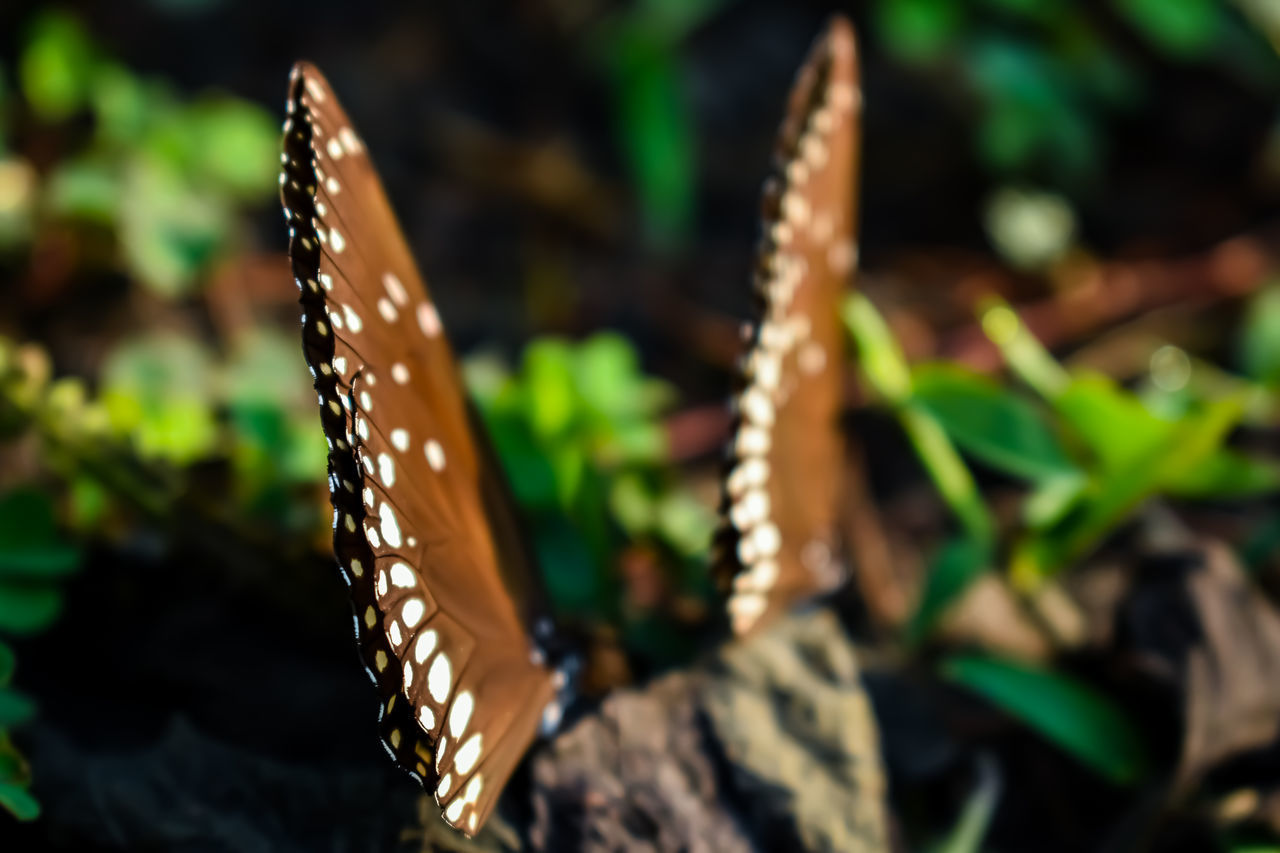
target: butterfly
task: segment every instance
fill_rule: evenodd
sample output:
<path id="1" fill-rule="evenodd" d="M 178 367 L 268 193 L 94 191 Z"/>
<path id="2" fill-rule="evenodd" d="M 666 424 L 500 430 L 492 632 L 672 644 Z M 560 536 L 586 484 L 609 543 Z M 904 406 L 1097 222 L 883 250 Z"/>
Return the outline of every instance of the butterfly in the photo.
<path id="1" fill-rule="evenodd" d="M 485 823 L 507 781 L 537 736 L 554 731 L 572 694 L 575 659 L 557 636 L 531 555 L 523 545 L 509 493 L 468 401 L 435 304 L 407 246 L 369 155 L 329 84 L 314 66 L 300 62 L 290 75 L 279 190 L 290 234 L 289 255 L 301 296 L 303 353 L 311 370 L 328 447 L 328 477 L 333 509 L 334 549 L 352 599 L 358 645 L 381 699 L 381 734 L 385 746 L 398 763 L 432 792 L 447 824 L 471 836 Z"/>
<path id="2" fill-rule="evenodd" d="M 856 268 L 856 190 L 861 101 L 853 29 L 846 19 L 836 16 L 816 42 L 796 78 L 775 147 L 775 173 L 766 181 L 762 206 L 762 234 L 754 273 L 756 294 L 762 307 L 758 321 L 749 330 L 748 348 L 740 364 L 728 456 L 728 473 L 723 484 L 715 573 L 728 594 L 727 609 L 734 634 L 747 634 L 798 600 L 828 591 L 843 581 L 837 533 L 845 448 L 839 426 L 843 387 L 843 333 L 839 316 L 840 299 Z"/>

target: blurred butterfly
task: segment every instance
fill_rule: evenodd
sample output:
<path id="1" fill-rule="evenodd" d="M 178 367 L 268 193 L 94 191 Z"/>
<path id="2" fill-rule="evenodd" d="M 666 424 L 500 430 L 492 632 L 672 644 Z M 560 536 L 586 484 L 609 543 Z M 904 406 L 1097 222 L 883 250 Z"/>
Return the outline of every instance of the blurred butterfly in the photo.
<path id="1" fill-rule="evenodd" d="M 301 63 L 291 73 L 284 134 L 281 196 L 289 229 L 292 270 L 301 292 L 303 348 L 312 372 L 328 446 L 329 485 L 334 511 L 334 549 L 353 598 L 356 634 L 363 658 L 382 698 L 381 727 L 383 742 L 396 761 L 433 793 L 447 823 L 471 836 L 483 825 L 510 776 L 538 734 L 555 731 L 571 692 L 574 663 L 556 634 L 531 554 L 523 545 L 505 482 L 468 402 L 436 308 L 413 260 L 366 149 L 326 80 L 312 65 Z"/>
<path id="2" fill-rule="evenodd" d="M 838 306 L 856 267 L 856 200 L 860 96 L 854 35 L 849 22 L 837 16 L 814 45 L 793 86 L 775 148 L 775 174 L 765 183 L 761 242 L 755 273 L 755 290 L 763 309 L 750 334 L 733 403 L 736 415 L 728 451 L 729 472 L 724 482 L 716 571 L 728 593 L 728 612 L 734 634 L 745 634 L 797 601 L 832 589 L 843 579 L 837 530 L 845 449 L 839 426 L 843 390 L 844 345 Z"/>

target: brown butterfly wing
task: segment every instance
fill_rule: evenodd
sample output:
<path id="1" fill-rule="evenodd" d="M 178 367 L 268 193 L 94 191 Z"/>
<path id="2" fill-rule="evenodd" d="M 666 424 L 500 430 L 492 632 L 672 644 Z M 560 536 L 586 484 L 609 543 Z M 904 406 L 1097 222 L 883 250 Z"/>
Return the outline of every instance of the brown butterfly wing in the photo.
<path id="1" fill-rule="evenodd" d="M 302 295 L 304 352 L 314 375 L 329 452 L 335 551 L 351 590 L 360 649 L 383 698 L 383 740 L 398 762 L 434 792 L 447 822 L 471 835 L 478 830 L 537 732 L 545 710 L 555 713 L 556 680 L 529 634 L 544 607 L 532 567 L 514 538 L 513 516 L 492 461 L 476 434 L 452 353 L 425 284 L 414 263 L 371 161 L 328 83 L 315 68 L 303 62 L 291 74 L 283 156 L 282 199 L 291 233 L 290 256 Z"/>
<path id="2" fill-rule="evenodd" d="M 763 235 L 755 277 L 764 312 L 754 327 L 742 368 L 723 499 L 718 570 L 723 583 L 733 582 L 728 607 L 735 634 L 745 633 L 796 601 L 834 587 L 842 577 L 837 555 L 836 531 L 845 448 L 838 424 L 842 400 L 844 345 L 838 305 L 856 264 L 856 191 L 860 96 L 853 31 L 846 19 L 836 17 L 814 47 L 795 80 L 775 150 L 777 173 L 765 184 Z"/>

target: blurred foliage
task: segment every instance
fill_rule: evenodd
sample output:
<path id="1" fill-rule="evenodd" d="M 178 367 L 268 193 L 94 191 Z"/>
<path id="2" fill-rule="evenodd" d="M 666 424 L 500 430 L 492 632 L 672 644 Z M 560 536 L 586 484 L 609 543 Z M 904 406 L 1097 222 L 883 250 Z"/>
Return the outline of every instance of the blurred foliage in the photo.
<path id="1" fill-rule="evenodd" d="M 590 621 L 606 618 L 643 635 L 631 637 L 648 652 L 662 657 L 664 638 L 649 632 L 646 613 L 618 612 L 625 599 L 616 587 L 624 553 L 638 547 L 655 549 L 682 574 L 665 580 L 678 596 L 705 596 L 705 573 L 702 563 L 715 521 L 709 509 L 680 487 L 669 464 L 666 437 L 660 418 L 675 398 L 670 386 L 643 373 L 634 346 L 616 334 L 600 333 L 576 345 L 553 337 L 539 339 L 526 347 L 518 371 L 511 371 L 493 357 L 478 356 L 467 360 L 464 372 L 517 497 L 525 511 L 553 600 L 566 614 Z"/>
<path id="2" fill-rule="evenodd" d="M 687 81 L 681 57 L 682 44 L 692 31 L 727 5 L 732 0 L 639 0 L 598 25 L 586 43 L 593 62 L 605 69 L 611 85 L 618 139 L 633 177 L 649 239 L 657 248 L 674 249 L 682 247 L 691 234 L 695 209 L 695 169 L 696 149 L 693 118 L 686 97 Z"/>
<path id="3" fill-rule="evenodd" d="M 1265 39 L 1224 0 L 1110 0 L 1101 7 L 1062 0 L 877 0 L 873 8 L 874 35 L 894 56 L 926 73 L 960 82 L 940 87 L 953 90 L 965 108 L 978 107 L 973 143 L 979 159 L 997 176 L 1050 181 L 1062 187 L 1087 186 L 1100 175 L 1106 156 L 1107 122 L 1136 108 L 1152 85 L 1158 69 L 1133 43 L 1134 37 L 1169 62 L 1210 63 L 1246 85 L 1272 91 L 1280 81 L 1280 61 Z"/>
<path id="4" fill-rule="evenodd" d="M 957 654 L 947 659 L 941 668 L 945 677 L 983 696 L 1097 770 L 1114 785 L 1129 785 L 1138 782 L 1146 771 L 1147 760 L 1142 742 L 1134 726 L 1118 706 L 1086 684 L 1057 672 L 994 658 Z"/>
<path id="5" fill-rule="evenodd" d="M 856 293 L 846 300 L 843 318 L 860 356 L 860 370 L 875 394 L 894 414 L 960 529 L 935 552 L 916 610 L 906 626 L 906 639 L 915 644 L 929 637 L 943 615 L 981 574 L 998 568 L 1028 597 L 1089 555 L 1151 498 L 1227 501 L 1280 492 L 1280 466 L 1274 458 L 1243 453 L 1229 445 L 1232 433 L 1252 410 L 1275 411 L 1270 389 L 1244 376 L 1196 384 L 1191 359 L 1177 347 L 1161 346 L 1152 353 L 1149 379 L 1133 391 L 1098 373 L 1066 371 L 1029 333 L 1013 309 L 994 299 L 981 309 L 982 328 L 1001 351 L 1013 377 L 1034 393 L 949 363 L 908 365 L 884 320 L 865 297 Z M 1127 723 L 1103 696 L 1063 675 L 994 659 L 950 658 L 942 666 L 946 674 L 1023 720 L 1113 782 L 1130 784 L 1142 774 L 1138 743 Z M 1246 312 L 1241 359 L 1254 379 L 1271 376 L 1270 356 L 1280 325 L 1264 318 L 1275 310 L 1275 293 L 1264 289 Z M 1020 513 L 1013 527 L 999 530 L 963 454 L 988 470 L 1025 484 Z"/>
<path id="6" fill-rule="evenodd" d="M 928 848 L 929 853 L 981 853 L 984 838 L 994 817 L 1000 797 L 1002 785 L 993 759 L 982 754 L 977 763 L 978 777 L 976 786 L 966 801 L 958 820 L 944 839 Z"/>
<path id="7" fill-rule="evenodd" d="M 183 101 L 165 82 L 138 76 L 103 54 L 73 16 L 51 11 L 32 21 L 19 57 L 15 90 L 0 85 L 0 114 L 14 113 L 10 103 L 19 98 L 33 120 L 46 127 L 67 127 L 72 147 L 55 162 L 36 166 L 18 150 L 0 160 L 0 249 L 24 247 L 34 232 L 58 221 L 107 230 L 115 240 L 114 262 L 163 297 L 189 295 L 212 263 L 235 248 L 237 241 L 236 214 L 247 205 L 268 201 L 274 189 L 278 143 L 276 123 L 264 109 L 239 99 L 214 94 Z M 74 120 L 83 115 L 91 120 L 90 133 L 70 132 Z"/>
<path id="8" fill-rule="evenodd" d="M 1171 64 L 1206 66 L 1273 101 L 1280 86 L 1280 19 L 1271 0 L 1110 0 L 1095 4 L 1055 0 L 876 0 L 872 7 L 872 35 L 897 61 L 927 76 L 971 130 L 974 155 L 993 181 L 984 216 L 992 247 L 1016 269 L 1040 270 L 1065 254 L 1075 236 L 1073 204 L 1098 192 L 1107 170 L 1114 125 L 1136 114 L 1155 98 L 1158 81 Z"/>
<path id="9" fill-rule="evenodd" d="M 41 347 L 0 340 L 0 433 L 6 451 L 36 463 L 0 481 L 0 606 L 0 636 L 29 634 L 47 627 L 59 614 L 59 580 L 81 563 L 80 539 L 128 537 L 144 524 L 175 538 L 201 526 L 288 554 L 327 546 L 326 448 L 295 330 L 278 328 L 250 312 L 214 326 L 184 318 L 209 308 L 202 290 L 219 264 L 243 252 L 244 215 L 273 201 L 279 153 L 277 123 L 256 105 L 222 95 L 182 98 L 165 81 L 137 75 L 106 55 L 74 17 L 50 11 L 24 31 L 15 69 L 0 68 L 0 251 L 6 260 L 36 262 L 39 244 L 70 229 L 81 248 L 63 274 L 71 288 L 119 275 L 173 321 L 146 332 L 111 329 L 96 377 L 55 379 L 50 357 Z M 660 417 L 672 401 L 672 389 L 642 373 L 632 345 L 612 334 L 576 345 L 550 338 L 531 343 L 517 372 L 482 357 L 466 368 L 547 570 L 548 585 L 560 609 L 592 626 L 620 626 L 631 646 L 652 659 L 669 659 L 683 650 L 656 613 L 669 599 L 705 604 L 701 558 L 710 539 L 711 512 L 675 483 Z M 620 122 L 656 238 L 674 245 L 690 224 L 692 154 L 676 54 L 679 39 L 698 18 L 691 5 L 655 2 L 616 24 L 618 53 L 606 53 L 621 93 Z M 32 703 L 11 687 L 14 651 L 0 641 L 0 804 L 23 819 L 39 814 L 28 790 L 29 770 L 6 734 L 33 714 Z M 620 562 L 648 564 L 661 592 L 639 603 L 620 586 Z"/>
<path id="10" fill-rule="evenodd" d="M 0 635 L 25 636 L 47 628 L 61 611 L 60 581 L 81 564 L 80 537 L 113 533 L 136 511 L 158 523 L 189 510 L 196 467 L 230 460 L 234 514 L 266 518 L 265 526 L 309 536 L 324 529 L 325 513 L 315 497 L 323 487 L 324 451 L 296 341 L 276 333 L 276 352 L 245 352 L 255 365 L 224 361 L 197 336 L 173 334 L 126 338 L 104 360 L 96 399 L 80 378 L 56 379 L 45 351 L 0 340 L 0 434 L 9 453 L 36 451 L 39 469 L 22 466 L 4 476 L 0 505 Z M 183 99 L 164 81 L 139 76 L 105 55 L 75 17 L 53 10 L 33 19 L 21 36 L 16 65 L 0 69 L 0 252 L 6 261 L 37 258 L 38 245 L 71 230 L 82 247 L 61 275 L 90 280 L 99 273 L 122 273 L 164 300 L 192 296 L 217 261 L 242 248 L 239 217 L 273 198 L 278 152 L 276 123 L 264 109 L 222 94 Z M 31 774 L 6 733 L 32 716 L 35 707 L 10 685 L 15 667 L 13 650 L 0 640 L 0 804 L 22 820 L 37 817 L 40 807 L 27 790 Z M 261 383 L 236 378 L 248 370 L 266 371 L 278 381 L 264 415 Z M 299 501 L 297 484 L 311 497 Z"/>

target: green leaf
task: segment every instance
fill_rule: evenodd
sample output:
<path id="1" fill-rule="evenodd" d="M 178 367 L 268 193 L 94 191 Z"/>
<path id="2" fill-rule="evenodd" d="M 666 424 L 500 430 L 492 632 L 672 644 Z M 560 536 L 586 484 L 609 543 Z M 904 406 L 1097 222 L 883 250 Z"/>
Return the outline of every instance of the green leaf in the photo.
<path id="1" fill-rule="evenodd" d="M 113 62 L 104 62 L 98 66 L 93 78 L 91 98 L 96 120 L 96 131 L 100 138 L 109 143 L 122 146 L 135 146 L 143 136 L 153 115 L 171 108 L 169 93 L 160 86 L 149 86 L 124 66 Z"/>
<path id="2" fill-rule="evenodd" d="M 1089 484 L 1089 480 L 1082 472 L 1078 472 L 1052 477 L 1039 481 L 1023 503 L 1023 517 L 1029 527 L 1035 529 L 1044 529 L 1061 521 L 1072 508 L 1077 505 Z"/>
<path id="3" fill-rule="evenodd" d="M 893 408 L 918 457 L 933 481 L 940 494 L 974 541 L 991 542 L 995 525 L 981 498 L 971 474 L 939 421 L 914 394 L 911 374 L 902 351 L 885 322 L 872 303 L 859 293 L 852 293 L 842 304 L 842 318 L 859 354 L 859 364 L 870 384 Z"/>
<path id="4" fill-rule="evenodd" d="M 1176 59 L 1189 59 L 1203 56 L 1214 46 L 1221 34 L 1225 23 L 1220 6 L 1215 0 L 1179 0 L 1172 2 L 1165 0 L 1115 0 L 1115 7 L 1157 47 Z"/>
<path id="5" fill-rule="evenodd" d="M 990 568 L 991 555 L 987 547 L 968 538 L 957 538 L 947 542 L 933 555 L 926 577 L 925 588 L 906 628 L 907 641 L 913 644 L 921 642 L 929 636 L 950 605 L 957 600 L 973 581 Z"/>
<path id="6" fill-rule="evenodd" d="M 127 171 L 121 211 L 121 238 L 126 258 L 132 271 L 161 296 L 175 298 L 187 295 L 194 287 L 200 275 L 227 243 L 231 225 L 230 213 L 222 196 L 192 185 L 180 164 L 171 164 L 144 154 L 136 158 Z"/>
<path id="7" fill-rule="evenodd" d="M 197 341 L 171 334 L 162 334 L 129 341 L 111 353 L 103 370 L 101 398 L 113 427 L 122 435 L 129 437 L 141 455 L 166 459 L 179 464 L 186 464 L 211 453 L 218 442 L 218 431 L 212 408 L 215 386 L 215 376 L 210 355 Z"/>
<path id="8" fill-rule="evenodd" d="M 687 84 L 675 48 L 645 30 L 627 28 L 616 41 L 610 59 L 618 132 L 640 199 L 649 238 L 660 248 L 677 249 L 690 234 L 694 212 L 694 148 L 692 124 L 686 99 Z"/>
<path id="9" fill-rule="evenodd" d="M 987 299 L 979 311 L 983 332 L 1000 350 L 1003 357 L 1013 372 L 1026 384 L 1047 401 L 1053 402 L 1071 382 L 1071 377 L 1025 326 L 1018 315 L 1001 299 Z"/>
<path id="10" fill-rule="evenodd" d="M 51 12 L 43 15 L 35 21 L 19 60 L 19 78 L 23 95 L 37 116 L 47 121 L 63 121 L 80 109 L 86 100 L 94 71 L 95 58 L 92 43 L 81 25 L 75 18 L 60 12 Z"/>
<path id="11" fill-rule="evenodd" d="M 881 0 L 876 4 L 874 22 L 878 33 L 888 49 L 900 59 L 916 62 L 925 62 L 938 59 L 944 51 L 954 43 L 964 27 L 963 5 L 949 0 Z"/>
<path id="12" fill-rule="evenodd" d="M 57 215 L 114 227 L 119 217 L 124 189 L 119 170 L 113 163 L 96 159 L 80 158 L 59 163 L 49 177 L 44 198 L 50 212 Z"/>
<path id="13" fill-rule="evenodd" d="M 572 354 L 568 343 L 557 339 L 541 339 L 528 346 L 524 353 L 521 376 L 525 389 L 526 402 L 529 407 L 530 423 L 536 435 L 543 437 L 555 436 L 568 429 L 574 417 L 576 408 Z"/>
<path id="14" fill-rule="evenodd" d="M 609 504 L 612 514 L 629 536 L 636 538 L 644 534 L 653 528 L 657 517 L 657 507 L 655 498 L 641 477 L 633 473 L 618 477 L 613 483 L 609 495 Z"/>
<path id="15" fill-rule="evenodd" d="M 0 729 L 19 727 L 34 718 L 36 711 L 35 703 L 27 697 L 11 689 L 0 688 Z"/>
<path id="16" fill-rule="evenodd" d="M 49 586 L 11 583 L 0 581 L 0 631 L 21 635 L 33 634 L 47 627 L 56 619 L 61 609 L 61 596 L 57 590 Z"/>
<path id="17" fill-rule="evenodd" d="M 20 821 L 32 821 L 39 818 L 41 811 L 39 803 L 24 787 L 16 785 L 0 784 L 0 804 Z"/>
<path id="18" fill-rule="evenodd" d="M 615 333 L 603 333 L 592 336 L 577 348 L 574 359 L 574 369 L 578 394 L 586 405 L 615 421 L 649 414 L 651 398 L 640 391 L 645 378 L 640 369 L 638 354 L 633 345 L 625 338 Z"/>
<path id="19" fill-rule="evenodd" d="M 1034 533 L 1016 546 L 1010 562 L 1014 580 L 1020 585 L 1034 585 L 1039 578 L 1065 567 L 1085 555 L 1150 496 L 1175 488 L 1188 477 L 1192 483 L 1203 466 L 1220 464 L 1208 461 L 1221 452 L 1224 439 L 1244 414 L 1244 398 L 1239 395 L 1216 401 L 1177 421 L 1163 421 L 1146 411 L 1138 400 L 1103 377 L 1087 376 L 1076 378 L 1057 400 L 1057 409 L 1094 452 L 1100 463 L 1092 488 L 1058 526 Z"/>
<path id="20" fill-rule="evenodd" d="M 1204 499 L 1248 498 L 1280 490 L 1280 465 L 1269 459 L 1250 457 L 1228 448 L 1221 448 L 1186 470 L 1177 472 L 1166 478 L 1165 487 L 1169 493 L 1180 497 Z"/>
<path id="21" fill-rule="evenodd" d="M 995 768 L 995 760 L 987 755 L 979 755 L 977 763 L 978 773 L 977 784 L 971 794 L 967 797 L 959 818 L 945 839 L 929 848 L 929 853 L 982 853 L 982 843 L 989 829 L 999 801 L 1002 786 L 999 774 Z"/>
<path id="22" fill-rule="evenodd" d="M 1248 376 L 1272 386 L 1280 385 L 1280 282 L 1273 282 L 1260 290 L 1250 299 L 1245 315 L 1239 341 L 1239 360 L 1242 368 Z"/>
<path id="23" fill-rule="evenodd" d="M 658 527 L 664 541 L 679 554 L 690 558 L 707 552 L 717 522 L 715 514 L 701 501 L 688 492 L 681 490 L 671 490 L 661 499 L 658 509 Z"/>
<path id="24" fill-rule="evenodd" d="M 0 578 L 41 578 L 62 576 L 78 568 L 81 558 L 79 549 L 59 536 L 51 500 L 47 495 L 35 489 L 17 489 L 0 498 Z"/>
<path id="25" fill-rule="evenodd" d="M 190 108 L 184 120 L 191 125 L 191 134 L 200 141 L 194 149 L 193 173 L 197 179 L 214 182 L 235 197 L 247 200 L 265 199 L 275 190 L 279 164 L 279 133 L 276 123 L 266 111 L 246 101 L 228 98 L 206 99 Z"/>
<path id="26" fill-rule="evenodd" d="M 1136 396 L 1118 387 L 1110 378 L 1097 374 L 1084 374 L 1072 378 L 1066 389 L 1054 402 L 1054 408 L 1095 456 L 1105 472 L 1122 472 L 1150 454 L 1152 448 L 1167 440 L 1176 427 L 1174 422 L 1156 418 Z"/>
<path id="27" fill-rule="evenodd" d="M 857 349 L 861 368 L 876 391 L 890 404 L 901 404 L 909 398 L 912 392 L 912 379 L 904 354 L 883 318 L 868 299 L 860 293 L 853 293 L 846 298 L 841 307 L 842 317 L 847 330 Z"/>
<path id="28" fill-rule="evenodd" d="M 1146 772 L 1147 762 L 1143 743 L 1127 715 L 1108 698 L 1088 685 L 1060 673 L 996 658 L 964 655 L 950 658 L 942 664 L 942 675 L 979 695 L 1038 732 L 1115 785 L 1131 785 L 1141 780 Z"/>
<path id="29" fill-rule="evenodd" d="M 952 365 L 934 364 L 915 367 L 912 382 L 916 397 L 939 421 L 950 437 L 963 449 L 992 467 L 1012 475 L 1032 480 L 1040 480 L 1078 474 L 1076 467 L 1061 446 L 1048 421 L 1031 403 L 987 378 Z"/>

